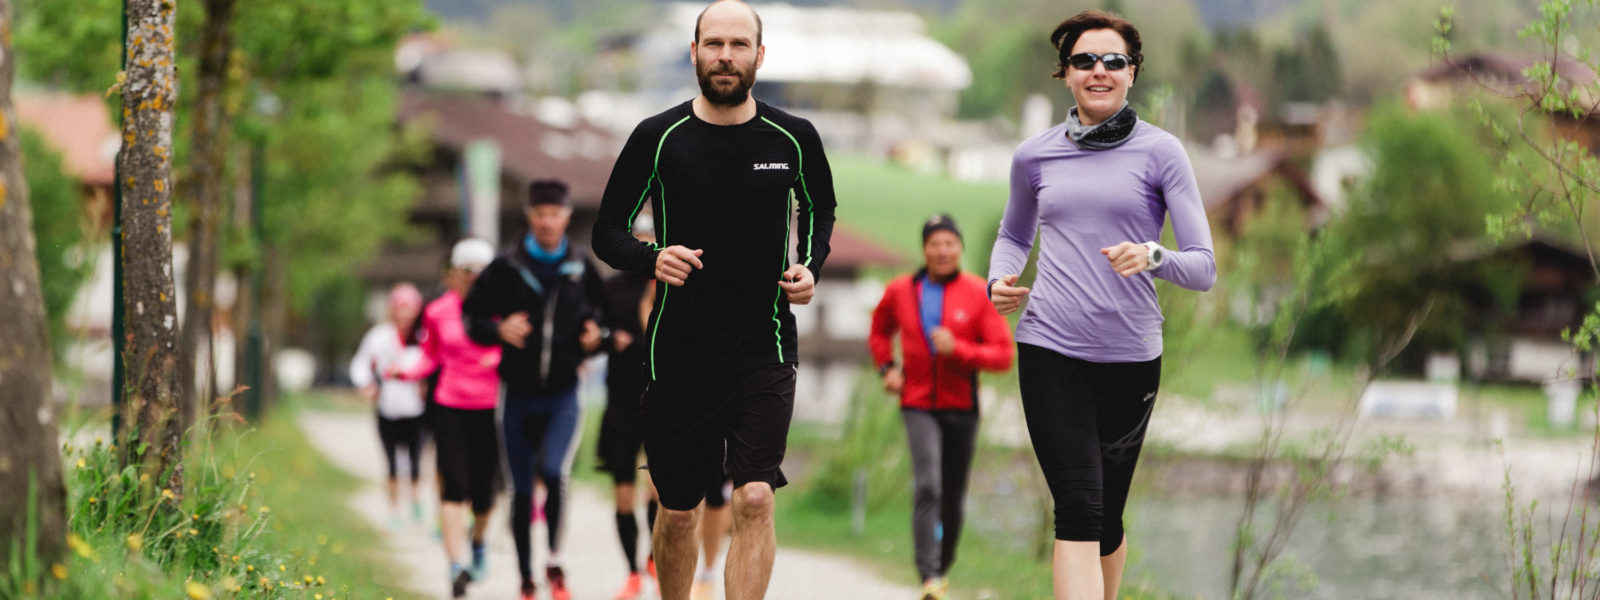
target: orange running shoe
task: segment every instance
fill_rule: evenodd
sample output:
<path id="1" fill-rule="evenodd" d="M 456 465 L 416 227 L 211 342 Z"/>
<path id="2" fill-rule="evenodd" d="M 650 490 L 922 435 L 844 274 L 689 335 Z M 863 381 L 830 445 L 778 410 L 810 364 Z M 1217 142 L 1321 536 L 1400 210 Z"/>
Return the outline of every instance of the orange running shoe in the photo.
<path id="1" fill-rule="evenodd" d="M 548 566 L 546 572 L 552 600 L 571 600 L 571 592 L 566 588 L 564 580 L 564 573 L 561 567 L 557 566 Z"/>
<path id="2" fill-rule="evenodd" d="M 641 592 L 642 580 L 638 573 L 630 573 L 623 587 L 614 595 L 615 600 L 636 600 L 639 596 Z"/>

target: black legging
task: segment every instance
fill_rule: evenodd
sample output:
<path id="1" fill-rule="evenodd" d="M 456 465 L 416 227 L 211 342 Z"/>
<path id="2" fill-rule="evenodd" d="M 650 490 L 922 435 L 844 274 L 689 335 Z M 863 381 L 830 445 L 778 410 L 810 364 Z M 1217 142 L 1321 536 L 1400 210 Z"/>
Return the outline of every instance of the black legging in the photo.
<path id="1" fill-rule="evenodd" d="M 1018 343 L 1019 386 L 1030 437 L 1055 504 L 1055 538 L 1062 541 L 1099 541 L 1102 557 L 1116 552 L 1124 535 L 1122 515 L 1160 380 L 1160 358 L 1138 363 L 1096 363 L 1073 358 L 1040 347 Z"/>
<path id="2" fill-rule="evenodd" d="M 412 483 L 419 479 L 420 470 L 421 436 L 423 418 L 420 416 L 407 418 L 389 419 L 379 415 L 378 420 L 378 430 L 387 461 L 389 479 L 398 479 L 397 451 L 399 446 L 405 446 L 409 462 L 409 472 Z"/>

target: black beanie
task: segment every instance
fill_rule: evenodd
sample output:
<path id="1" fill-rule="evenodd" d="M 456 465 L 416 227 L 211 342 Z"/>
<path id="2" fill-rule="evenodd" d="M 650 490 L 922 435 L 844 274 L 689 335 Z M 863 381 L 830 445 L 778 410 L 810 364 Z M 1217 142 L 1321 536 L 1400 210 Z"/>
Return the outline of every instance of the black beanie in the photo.
<path id="1" fill-rule="evenodd" d="M 566 206 L 568 202 L 568 187 L 566 183 L 555 179 L 535 180 L 529 185 L 528 207 L 533 207 L 541 205 L 551 205 Z"/>
<path id="2" fill-rule="evenodd" d="M 960 230 L 955 221 L 947 214 L 942 213 L 934 215 L 927 220 L 923 226 L 922 231 L 922 240 L 925 244 L 931 235 L 937 231 L 943 230 L 954 233 L 958 239 L 962 239 L 962 235 Z"/>

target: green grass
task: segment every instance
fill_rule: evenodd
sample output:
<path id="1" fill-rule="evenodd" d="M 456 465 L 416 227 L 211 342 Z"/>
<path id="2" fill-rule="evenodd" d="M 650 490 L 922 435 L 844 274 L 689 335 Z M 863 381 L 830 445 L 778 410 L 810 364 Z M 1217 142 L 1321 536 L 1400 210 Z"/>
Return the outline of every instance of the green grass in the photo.
<path id="1" fill-rule="evenodd" d="M 1594 435 L 1594 427 L 1585 425 L 1587 419 L 1594 419 L 1596 414 L 1596 392 L 1593 386 L 1585 388 L 1578 397 L 1574 425 L 1564 428 L 1552 427 L 1548 417 L 1548 400 L 1542 389 L 1536 385 L 1497 384 L 1479 385 L 1462 384 L 1460 392 L 1458 411 L 1465 416 L 1488 420 L 1491 414 L 1498 412 L 1509 416 L 1512 435 L 1529 435 L 1545 438 L 1589 437 Z"/>
<path id="2" fill-rule="evenodd" d="M 941 212 L 950 214 L 962 228 L 967 245 L 966 268 L 981 273 L 987 270 L 987 257 L 1007 200 L 1008 188 L 1004 183 L 975 183 L 956 181 L 941 175 L 933 176 L 871 158 L 857 155 L 845 155 L 830 160 L 838 200 L 837 219 L 842 226 L 899 252 L 909 266 L 921 263 L 921 225 L 928 217 Z"/>
<path id="3" fill-rule="evenodd" d="M 106 430 L 105 415 L 77 418 L 64 437 L 81 441 L 64 445 L 69 534 L 69 554 L 40 573 L 0 573 L 0 597 L 97 599 L 150 598 L 288 598 L 317 600 L 418 598 L 383 582 L 399 581 L 400 570 L 382 556 L 379 534 L 345 504 L 360 482 L 322 460 L 293 423 L 293 405 L 281 407 L 253 427 L 215 418 L 192 430 L 185 442 L 185 484 L 181 495 L 155 489 L 136 467 L 119 467 L 118 450 L 109 436 L 76 432 Z"/>
<path id="4" fill-rule="evenodd" d="M 779 494 L 777 528 L 781 544 L 846 555 L 877 570 L 884 579 L 917 586 L 911 531 L 911 479 L 909 458 L 897 403 L 885 397 L 875 377 L 863 377 L 855 389 L 842 437 L 830 437 L 815 429 L 801 428 L 789 439 L 795 485 Z M 981 447 L 976 455 L 967 506 L 969 513 L 951 579 L 953 597 L 961 599 L 1041 598 L 1050 596 L 1048 501 L 1030 451 Z M 851 509 L 857 471 L 867 480 L 864 525 L 859 535 L 853 529 Z M 1155 599 L 1168 597 L 1154 591 L 1135 574 L 1124 586 L 1125 597 Z M 1017 531 L 1031 531 L 1035 534 L 1020 540 Z"/>
<path id="5" fill-rule="evenodd" d="M 776 522 L 778 538 L 782 546 L 807 548 L 850 557 L 873 569 L 884 579 L 913 586 L 918 585 L 910 527 L 911 500 L 908 489 L 901 491 L 896 499 L 879 508 L 867 511 L 863 529 L 859 536 L 854 533 L 849 511 L 807 493 L 805 481 L 779 495 Z M 960 600 L 981 599 L 1003 600 L 1047 598 L 1051 596 L 1051 578 L 1048 559 L 1026 549 L 1019 549 L 1013 540 L 1000 540 L 968 526 L 962 538 L 951 574 L 952 597 Z M 1176 597 L 1163 592 L 1137 574 L 1136 563 L 1123 587 L 1122 597 L 1135 600 L 1159 600 Z M 1031 506 L 1014 509 L 1031 510 Z"/>
<path id="6" fill-rule="evenodd" d="M 258 506 L 268 506 L 278 517 L 271 525 L 270 547 L 296 561 L 303 575 L 324 576 L 329 594 L 336 598 L 419 598 L 389 582 L 401 581 L 400 570 L 382 553 L 382 533 L 367 524 L 367 520 L 349 508 L 346 500 L 360 488 L 362 481 L 330 464 L 313 448 L 294 422 L 293 406 L 273 413 L 253 434 L 240 435 L 238 450 L 232 458 L 237 466 L 248 463 L 259 485 Z M 295 564 L 287 564 L 285 574 L 295 570 Z"/>

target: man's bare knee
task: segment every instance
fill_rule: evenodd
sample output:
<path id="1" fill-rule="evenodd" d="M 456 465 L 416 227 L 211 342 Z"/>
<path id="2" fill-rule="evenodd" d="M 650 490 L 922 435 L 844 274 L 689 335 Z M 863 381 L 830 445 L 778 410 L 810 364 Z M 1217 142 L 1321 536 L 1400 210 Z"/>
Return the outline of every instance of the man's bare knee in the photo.
<path id="1" fill-rule="evenodd" d="M 771 520 L 775 506 L 775 497 L 772 489 L 768 484 L 760 482 L 753 482 L 744 485 L 734 490 L 733 499 L 734 513 L 736 518 L 742 522 L 758 522 Z"/>
<path id="2" fill-rule="evenodd" d="M 695 531 L 698 520 L 698 514 L 697 510 L 681 511 L 661 507 L 658 513 L 658 526 L 664 529 L 664 533 L 671 535 L 686 535 L 691 534 Z"/>

